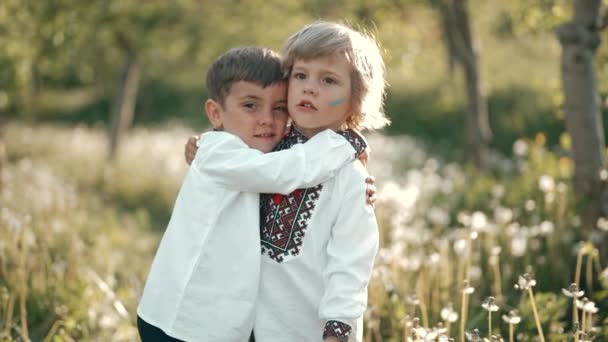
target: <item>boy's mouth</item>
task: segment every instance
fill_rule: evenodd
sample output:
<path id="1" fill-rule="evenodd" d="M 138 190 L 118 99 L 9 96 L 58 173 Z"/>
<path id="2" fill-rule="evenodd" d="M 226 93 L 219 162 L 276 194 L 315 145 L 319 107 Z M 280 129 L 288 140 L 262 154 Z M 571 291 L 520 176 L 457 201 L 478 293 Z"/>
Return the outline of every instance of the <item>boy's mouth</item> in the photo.
<path id="1" fill-rule="evenodd" d="M 300 108 L 307 110 L 317 110 L 317 109 L 310 101 L 306 100 L 303 100 L 297 104 L 297 107 Z"/>
<path id="2" fill-rule="evenodd" d="M 254 137 L 258 138 L 262 138 L 267 139 L 276 137 L 274 133 L 261 133 L 259 134 L 254 134 Z"/>

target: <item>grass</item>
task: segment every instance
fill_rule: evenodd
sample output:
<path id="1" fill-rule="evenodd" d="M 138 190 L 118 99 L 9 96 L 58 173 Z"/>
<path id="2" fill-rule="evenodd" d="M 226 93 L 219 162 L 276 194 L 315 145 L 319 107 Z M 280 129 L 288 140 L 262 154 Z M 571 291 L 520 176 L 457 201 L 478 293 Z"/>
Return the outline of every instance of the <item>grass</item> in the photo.
<path id="1" fill-rule="evenodd" d="M 490 339 L 492 334 L 506 339 L 510 332 L 520 340 L 533 341 L 542 330 L 547 341 L 573 339 L 573 301 L 561 291 L 575 281 L 599 310 L 594 314 L 579 309 L 582 339 L 594 336 L 596 342 L 607 338 L 608 273 L 594 260 L 592 247 L 581 242 L 580 221 L 575 214 L 569 182 L 572 170 L 566 151 L 544 146 L 545 139 L 518 141 L 517 154 L 509 159 L 495 154 L 493 169 L 483 173 L 431 153 L 424 142 L 413 137 L 372 134 L 368 138 L 373 149 L 370 172 L 376 176 L 380 200 L 376 207 L 381 233 L 381 246 L 370 286 L 366 328 L 367 341 L 437 340 L 445 334 L 460 340 L 460 335 Z M 136 341 L 135 311 L 147 272 L 186 167 L 182 155 L 183 143 L 191 131 L 176 125 L 134 130 L 126 139 L 115 162 L 106 161 L 106 138 L 101 127 L 94 128 L 46 125 L 31 126 L 10 121 L 2 130 L 0 243 L 0 333 L 4 339 L 45 341 L 93 340 Z M 524 273 L 535 282 L 533 297 L 530 285 L 524 293 L 514 288 Z M 482 306 L 491 295 L 499 308 L 488 324 L 489 313 Z M 512 310 L 522 323 L 509 318 Z"/>

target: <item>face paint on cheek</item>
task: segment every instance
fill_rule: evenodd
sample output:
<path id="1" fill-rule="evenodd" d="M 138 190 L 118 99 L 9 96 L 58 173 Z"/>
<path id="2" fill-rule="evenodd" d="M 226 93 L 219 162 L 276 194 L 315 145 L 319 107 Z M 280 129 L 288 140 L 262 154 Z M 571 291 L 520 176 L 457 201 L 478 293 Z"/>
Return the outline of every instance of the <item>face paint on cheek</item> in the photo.
<path id="1" fill-rule="evenodd" d="M 337 100 L 336 100 L 329 102 L 329 106 L 332 107 L 334 107 L 340 105 L 344 103 L 344 99 L 339 99 Z"/>

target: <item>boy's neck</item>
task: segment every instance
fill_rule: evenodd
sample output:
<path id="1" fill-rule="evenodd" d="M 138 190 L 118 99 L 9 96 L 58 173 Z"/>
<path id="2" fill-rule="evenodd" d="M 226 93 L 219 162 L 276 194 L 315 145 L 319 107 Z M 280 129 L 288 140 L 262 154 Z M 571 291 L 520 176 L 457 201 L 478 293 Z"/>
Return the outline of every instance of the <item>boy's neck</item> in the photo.
<path id="1" fill-rule="evenodd" d="M 307 129 L 299 127 L 294 121 L 292 125 L 294 129 L 295 129 L 303 135 L 308 138 L 311 138 L 318 133 L 322 132 L 324 130 L 328 128 L 321 128 Z M 348 129 L 345 127 L 343 127 L 338 129 L 330 128 L 335 131 L 336 131 Z"/>

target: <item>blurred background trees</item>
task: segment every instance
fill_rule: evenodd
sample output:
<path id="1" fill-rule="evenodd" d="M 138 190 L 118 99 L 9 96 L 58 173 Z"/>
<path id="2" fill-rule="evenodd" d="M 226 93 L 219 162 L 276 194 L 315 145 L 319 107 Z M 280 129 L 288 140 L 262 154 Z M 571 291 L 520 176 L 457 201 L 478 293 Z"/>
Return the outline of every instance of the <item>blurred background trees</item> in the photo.
<path id="1" fill-rule="evenodd" d="M 530 308 L 512 286 L 520 273 L 532 271 L 537 279 L 546 336 L 563 336 L 573 326 L 567 301 L 555 295 L 572 281 L 575 267 L 587 294 L 599 303 L 604 326 L 608 326 L 608 284 L 608 271 L 597 275 L 606 264 L 586 242 L 594 233 L 596 244 L 604 247 L 608 230 L 606 183 L 605 120 L 608 87 L 607 0 L 237 0 L 215 1 L 191 0 L 90 0 L 4 0 L 0 2 L 0 173 L 1 196 L 0 237 L 0 250 L 0 337 L 28 335 L 21 323 L 27 322 L 31 339 L 65 335 L 73 339 L 134 340 L 133 312 L 160 234 L 166 225 L 185 166 L 181 149 L 187 135 L 207 128 L 203 113 L 205 69 L 217 55 L 236 45 L 262 45 L 279 50 L 287 36 L 316 19 L 340 20 L 374 33 L 383 47 L 389 85 L 385 108 L 393 123 L 378 135 L 370 135 L 375 148 L 369 170 L 379 178 L 382 202 L 377 207 L 383 243 L 370 293 L 370 309 L 367 331 L 397 342 L 421 299 L 427 298 L 428 322 L 439 322 L 441 307 L 460 297 L 464 269 L 471 270 L 471 283 L 477 288 L 470 305 L 479 308 L 484 295 L 496 295 L 502 308 L 521 308 L 526 337 L 536 334 Z M 477 327 L 486 315 L 472 312 L 467 327 Z M 5 267 L 19 264 L 20 273 Z"/>

